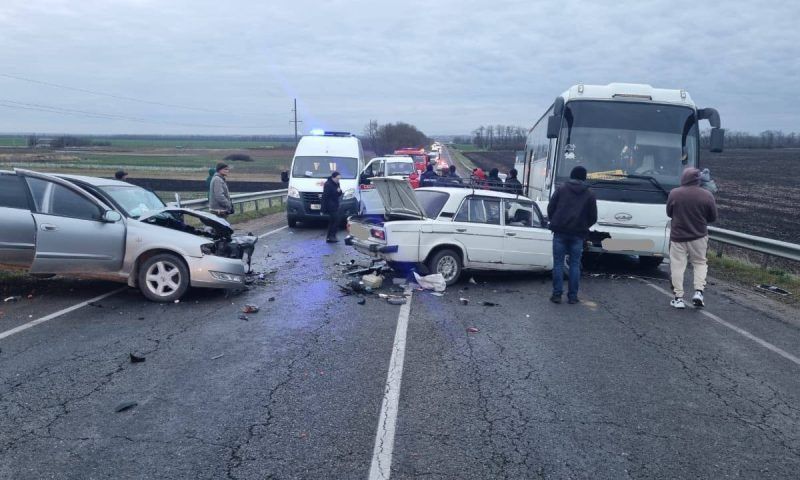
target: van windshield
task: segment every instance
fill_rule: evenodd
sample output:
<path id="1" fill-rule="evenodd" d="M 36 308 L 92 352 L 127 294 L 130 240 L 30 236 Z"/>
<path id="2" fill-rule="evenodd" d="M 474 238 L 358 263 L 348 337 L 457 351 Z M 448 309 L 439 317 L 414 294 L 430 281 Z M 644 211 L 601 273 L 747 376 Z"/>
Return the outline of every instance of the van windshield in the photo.
<path id="1" fill-rule="evenodd" d="M 303 178 L 326 178 L 330 176 L 333 171 L 338 171 L 343 179 L 355 179 L 357 174 L 358 166 L 358 159 L 350 157 L 312 156 L 299 156 L 294 158 L 292 173 L 292 177 Z"/>
<path id="2" fill-rule="evenodd" d="M 403 162 L 388 162 L 387 165 L 387 170 L 386 175 L 390 176 L 397 175 L 409 175 L 414 172 L 414 168 L 413 163 Z"/>

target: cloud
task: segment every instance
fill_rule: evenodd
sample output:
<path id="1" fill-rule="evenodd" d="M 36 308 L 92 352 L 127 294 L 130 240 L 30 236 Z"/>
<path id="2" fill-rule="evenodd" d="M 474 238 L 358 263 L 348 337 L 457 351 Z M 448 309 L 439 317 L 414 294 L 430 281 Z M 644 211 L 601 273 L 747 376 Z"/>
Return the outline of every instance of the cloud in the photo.
<path id="1" fill-rule="evenodd" d="M 428 133 L 466 133 L 481 123 L 531 125 L 559 93 L 575 83 L 641 82 L 668 88 L 687 88 L 699 105 L 719 107 L 725 127 L 753 131 L 769 129 L 797 130 L 800 125 L 800 98 L 793 89 L 800 70 L 800 34 L 793 24 L 800 10 L 793 2 L 767 3 L 733 1 L 722 4 L 692 1 L 581 2 L 505 1 L 325 1 L 220 2 L 179 0 L 160 2 L 143 0 L 66 2 L 6 0 L 0 8 L 0 73 L 169 104 L 189 105 L 228 113 L 202 112 L 98 96 L 0 77 L 0 99 L 138 117 L 154 123 L 112 121 L 0 107 L 0 131 L 164 133 L 288 133 L 292 97 L 298 99 L 305 128 L 320 125 L 359 132 L 369 119 L 412 122 Z M 224 125 L 230 128 L 184 127 L 186 123 Z"/>

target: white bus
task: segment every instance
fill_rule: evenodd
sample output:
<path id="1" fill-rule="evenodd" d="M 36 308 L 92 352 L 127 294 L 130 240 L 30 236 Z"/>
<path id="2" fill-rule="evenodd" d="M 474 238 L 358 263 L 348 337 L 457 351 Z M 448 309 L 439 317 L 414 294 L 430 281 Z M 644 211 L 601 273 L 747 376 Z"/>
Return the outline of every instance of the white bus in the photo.
<path id="1" fill-rule="evenodd" d="M 681 172 L 688 166 L 699 167 L 699 120 L 708 120 L 711 126 L 711 152 L 722 152 L 723 136 L 718 112 L 711 108 L 698 109 L 685 90 L 661 89 L 639 84 L 612 83 L 604 86 L 578 84 L 561 94 L 530 130 L 527 138 L 522 176 L 526 194 L 546 212 L 547 204 L 554 190 L 568 180 L 571 169 L 580 164 L 588 170 L 587 181 L 598 199 L 598 222 L 591 228 L 587 251 L 638 255 L 642 266 L 653 267 L 658 266 L 669 253 L 669 219 L 666 215 L 665 204 L 670 190 L 680 185 Z"/>

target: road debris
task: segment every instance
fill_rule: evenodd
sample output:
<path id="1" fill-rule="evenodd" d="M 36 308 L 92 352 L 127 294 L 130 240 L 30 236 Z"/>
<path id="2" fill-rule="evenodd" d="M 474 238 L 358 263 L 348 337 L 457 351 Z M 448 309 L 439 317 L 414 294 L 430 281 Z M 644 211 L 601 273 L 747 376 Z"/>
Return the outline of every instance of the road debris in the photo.
<path id="1" fill-rule="evenodd" d="M 773 285 L 763 284 L 758 284 L 754 286 L 758 290 L 783 296 L 791 295 L 792 293 L 779 287 Z"/>
<path id="2" fill-rule="evenodd" d="M 137 402 L 130 401 L 132 402 L 125 402 L 121 403 L 115 408 L 115 412 L 118 413 L 126 411 L 138 406 Z"/>
<path id="3" fill-rule="evenodd" d="M 393 278 L 392 281 L 394 286 L 404 286 L 408 283 L 406 279 L 404 278 Z"/>
<path id="4" fill-rule="evenodd" d="M 374 289 L 380 289 L 383 283 L 383 277 L 379 275 L 373 274 L 362 275 L 361 281 L 366 287 Z"/>
<path id="5" fill-rule="evenodd" d="M 482 301 L 482 306 L 491 307 L 499 306 L 499 304 L 494 302 L 484 301 L 483 303 Z"/>
<path id="6" fill-rule="evenodd" d="M 273 302 L 275 301 L 275 297 L 270 297 L 268 300 L 268 302 Z"/>
<path id="7" fill-rule="evenodd" d="M 471 277 L 468 283 L 475 285 L 477 285 L 477 283 L 474 278 L 475 277 Z"/>
<path id="8" fill-rule="evenodd" d="M 241 320 L 245 321 L 249 321 L 249 317 L 246 315 L 242 314 L 237 317 Z"/>
<path id="9" fill-rule="evenodd" d="M 468 305 L 469 303 L 469 299 L 465 298 L 460 298 L 459 301 L 460 301 L 462 305 Z"/>
<path id="10" fill-rule="evenodd" d="M 475 327 L 467 327 L 466 330 L 469 333 L 478 333 L 479 331 L 479 329 Z"/>
<path id="11" fill-rule="evenodd" d="M 366 299 L 364 297 L 360 297 L 357 303 L 359 304 L 357 305 L 365 305 L 366 303 Z"/>
<path id="12" fill-rule="evenodd" d="M 432 290 L 436 292 L 444 292 L 446 288 L 446 282 L 442 274 L 434 274 L 425 276 L 421 276 L 415 272 L 413 272 L 416 280 L 419 285 L 424 289 L 428 290 Z"/>
<path id="13" fill-rule="evenodd" d="M 22 298 L 19 296 L 11 296 L 4 299 L 5 304 L 6 303 L 12 303 L 16 302 Z"/>
<path id="14" fill-rule="evenodd" d="M 220 354 L 218 355 L 217 355 L 213 357 L 211 357 L 211 360 L 215 360 L 223 357 L 224 355 L 225 354 Z"/>
<path id="15" fill-rule="evenodd" d="M 407 302 L 405 297 L 391 296 L 387 299 L 387 303 L 388 303 L 392 305 L 403 305 Z"/>
<path id="16" fill-rule="evenodd" d="M 132 353 L 129 353 L 130 363 L 140 363 L 145 362 L 146 358 L 147 357 L 142 356 L 138 356 Z"/>
<path id="17" fill-rule="evenodd" d="M 259 312 L 260 308 L 258 306 L 251 304 L 247 304 L 242 308 L 242 312 L 246 314 L 250 314 Z"/>

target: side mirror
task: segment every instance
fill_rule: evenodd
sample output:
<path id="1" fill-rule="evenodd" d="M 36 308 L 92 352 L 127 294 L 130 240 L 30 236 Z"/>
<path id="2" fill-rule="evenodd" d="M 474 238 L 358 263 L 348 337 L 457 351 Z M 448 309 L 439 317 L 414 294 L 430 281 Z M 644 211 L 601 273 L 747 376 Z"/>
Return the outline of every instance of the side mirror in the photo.
<path id="1" fill-rule="evenodd" d="M 712 128 L 710 132 L 710 151 L 715 153 L 719 153 L 723 151 L 724 141 L 724 129 L 720 128 Z"/>
<path id="2" fill-rule="evenodd" d="M 288 183 L 289 181 L 290 180 L 288 171 L 285 171 L 281 172 L 281 181 L 284 183 Z"/>
<path id="3" fill-rule="evenodd" d="M 103 213 L 102 218 L 103 222 L 110 223 L 114 223 L 118 222 L 122 220 L 122 216 L 119 212 L 112 210 L 108 210 Z"/>
<path id="4" fill-rule="evenodd" d="M 548 116 L 547 133 L 547 139 L 557 138 L 559 133 L 562 117 L 554 115 L 549 117 Z"/>
<path id="5" fill-rule="evenodd" d="M 563 114 L 564 104 L 565 106 L 564 98 L 560 96 L 558 96 L 555 100 L 553 106 L 553 115 L 556 116 L 560 116 Z"/>

